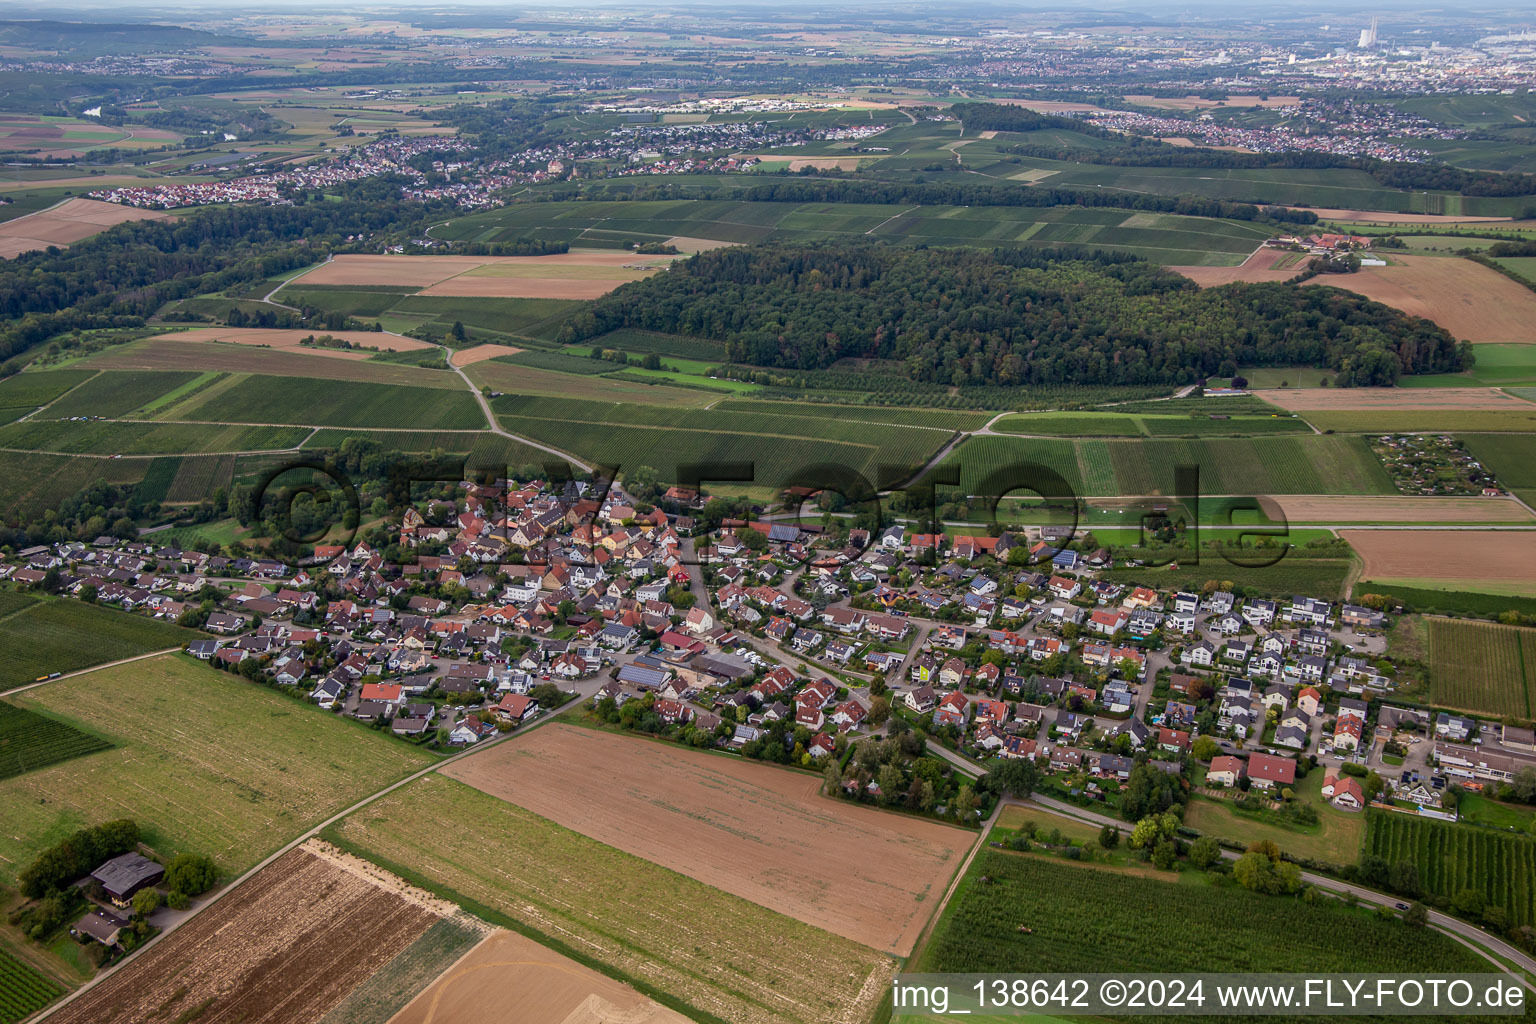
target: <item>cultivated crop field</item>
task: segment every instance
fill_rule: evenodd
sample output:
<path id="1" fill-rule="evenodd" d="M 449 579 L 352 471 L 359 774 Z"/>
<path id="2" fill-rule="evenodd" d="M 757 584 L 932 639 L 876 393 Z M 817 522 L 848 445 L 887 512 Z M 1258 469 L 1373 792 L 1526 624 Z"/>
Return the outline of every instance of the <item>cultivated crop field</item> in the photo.
<path id="1" fill-rule="evenodd" d="M 792 413 L 797 406 L 759 403 L 753 408 L 775 408 L 771 411 L 707 410 L 650 404 L 616 404 L 509 394 L 495 400 L 493 407 L 501 424 L 511 432 L 545 442 L 591 460 L 626 467 L 649 465 L 668 480 L 675 480 L 678 467 L 688 463 L 755 462 L 757 486 L 775 487 L 790 482 L 793 473 L 829 461 L 865 474 L 873 483 L 878 465 L 900 465 L 914 470 L 952 437 L 951 429 L 898 425 L 892 420 L 873 420 L 882 410 L 868 410 L 871 421 L 821 417 L 808 423 Z"/>
<path id="2" fill-rule="evenodd" d="M 1216 888 L 1181 884 L 1022 855 L 984 850 L 973 863 L 913 970 L 939 972 L 1258 971 L 1344 971 L 1483 970 L 1487 962 L 1450 938 L 1430 929 L 1412 928 L 1330 900 L 1314 904 L 1251 893 L 1234 886 Z"/>
<path id="3" fill-rule="evenodd" d="M 272 451 L 296 448 L 309 433 L 301 427 L 227 424 L 210 426 L 188 423 L 166 423 L 92 420 L 84 422 L 33 419 L 0 428 L 0 448 L 44 452 L 109 455 L 233 453 L 248 451 Z M 472 396 L 464 396 L 473 405 Z M 422 390 L 422 394 L 438 394 Z M 388 390 L 390 386 L 377 385 Z"/>
<path id="4" fill-rule="evenodd" d="M 1027 462 L 1057 469 L 1080 494 L 1095 496 L 1172 494 L 1177 466 L 1198 466 L 1202 491 L 1207 494 L 1387 494 L 1396 492 L 1388 475 L 1360 437 L 1306 435 L 1293 437 L 1119 440 L 1102 441 L 1011 438 L 983 436 L 970 439 L 944 461 L 961 468 L 961 487 L 975 494 L 988 474 L 1008 466 Z"/>
<path id="5" fill-rule="evenodd" d="M 107 741 L 59 721 L 4 701 L 0 701 L 0 780 L 110 748 Z"/>
<path id="6" fill-rule="evenodd" d="M 1433 617 L 1428 619 L 1430 684 L 1433 703 L 1439 706 L 1498 717 L 1530 718 L 1536 705 L 1536 629 L 1476 621 Z"/>
<path id="7" fill-rule="evenodd" d="M 14 375 L 0 381 L 0 420 L 12 419 L 55 400 L 70 389 L 89 379 L 92 375 L 91 371 L 65 369 L 67 370 L 38 371 Z"/>
<path id="8" fill-rule="evenodd" d="M 170 215 L 157 211 L 130 207 L 77 197 L 69 199 L 53 207 L 0 223 L 0 259 L 10 259 L 29 251 L 43 249 L 53 246 L 65 247 L 70 243 L 89 237 L 118 224 L 133 220 L 164 219 Z"/>
<path id="9" fill-rule="evenodd" d="M 223 874 L 236 875 L 311 825 L 429 760 L 429 755 L 359 725 L 338 719 L 180 655 L 166 655 L 46 684 L 14 698 L 18 706 L 42 712 L 114 741 L 114 749 L 0 781 L 0 819 L 8 824 L 0 840 L 0 874 L 7 882 L 37 851 L 79 827 L 121 817 L 136 818 L 149 845 L 165 856 L 187 850 L 213 856 Z"/>
<path id="10" fill-rule="evenodd" d="M 69 394 L 55 402 L 42 414 L 48 418 L 60 419 L 78 416 L 121 417 L 190 382 L 199 375 L 193 372 L 164 370 L 160 371 L 104 371 L 76 386 Z"/>
<path id="11" fill-rule="evenodd" d="M 441 390 L 356 381 L 332 381 L 253 375 L 212 393 L 191 407 L 177 411 L 179 418 L 228 423 L 289 423 L 325 426 L 436 429 L 478 429 L 487 426 L 474 398 L 467 390 L 446 394 Z"/>
<path id="12" fill-rule="evenodd" d="M 902 956 L 908 953 L 974 836 L 938 823 L 897 816 L 820 796 L 821 777 L 557 723 L 446 769 L 444 773 L 590 837 L 860 943 Z"/>
<path id="13" fill-rule="evenodd" d="M 62 994 L 60 987 L 50 979 L 0 949 L 0 1024 L 10 1024 L 24 1019 Z"/>
<path id="14" fill-rule="evenodd" d="M 450 1024 L 457 1021 L 486 1020 L 516 1021 L 520 1024 L 575 1024 L 579 1021 L 621 1021 L 625 1024 L 688 1024 L 688 1018 L 643 996 L 635 990 L 513 932 L 499 929 L 437 979 L 391 1020 L 389 1024 Z M 329 1016 L 321 1024 L 346 1024 Z"/>
<path id="15" fill-rule="evenodd" d="M 0 452 L 0 510 L 14 515 L 38 515 L 64 501 L 95 481 L 104 480 L 110 483 L 131 484 L 141 480 L 149 464 L 149 460 L 133 459 L 112 460 L 41 453 Z"/>
<path id="16" fill-rule="evenodd" d="M 372 867 L 313 841 L 284 855 L 158 944 L 60 1011 L 53 1019 L 66 1024 L 130 1024 L 157 1019 L 214 1024 L 280 1024 L 319 1020 L 355 988 L 368 985 L 372 974 L 456 909 Z"/>
<path id="17" fill-rule="evenodd" d="M 1339 533 L 1365 560 L 1364 578 L 1386 583 L 1396 580 L 1411 585 L 1439 586 L 1445 589 L 1488 590 L 1512 594 L 1536 594 L 1536 533 L 1513 531 L 1382 531 L 1344 530 Z"/>
<path id="18" fill-rule="evenodd" d="M 1458 338 L 1474 342 L 1536 343 L 1536 293 L 1487 267 L 1462 258 L 1394 255 L 1391 266 L 1362 268 L 1358 273 L 1321 275 L 1308 282 L 1307 286 L 1332 286 L 1357 293 L 1407 312 L 1433 321 Z"/>
<path id="19" fill-rule="evenodd" d="M 1390 864 L 1405 861 L 1416 864 L 1424 891 L 1451 899 L 1466 888 L 1475 891 L 1491 905 L 1503 907 L 1512 926 L 1523 926 L 1536 921 L 1536 841 L 1529 836 L 1449 823 L 1392 812 L 1368 810 L 1365 852 L 1382 857 Z"/>
<path id="20" fill-rule="evenodd" d="M 1172 266 L 1168 268 L 1188 277 L 1203 287 L 1207 287 L 1239 282 L 1285 281 L 1299 273 L 1303 268 L 1292 253 L 1270 248 L 1258 248 L 1241 264 L 1233 267 L 1211 266 Z"/>
<path id="21" fill-rule="evenodd" d="M 18 686 L 54 672 L 68 672 L 161 649 L 182 646 L 206 635 L 155 619 L 70 599 L 39 600 L 0 618 L 0 648 L 7 656 L 0 664 L 0 690 Z"/>
<path id="22" fill-rule="evenodd" d="M 349 816 L 327 833 L 345 846 L 417 884 L 431 887 L 483 919 L 516 927 L 559 952 L 595 966 L 692 1017 L 709 1013 L 731 1024 L 861 1024 L 873 1013 L 887 982 L 889 957 L 573 832 L 521 808 L 436 773 L 401 788 Z"/>
<path id="23" fill-rule="evenodd" d="M 460 218 L 435 230 L 437 238 L 491 242 L 535 238 L 613 248 L 639 241 L 665 242 L 676 236 L 727 243 L 746 243 L 775 239 L 804 241 L 868 236 L 933 245 L 1044 246 L 1079 244 L 1134 253 L 1163 264 L 1198 265 L 1239 263 L 1268 233 L 1256 225 L 1191 216 L 1132 214 L 1115 209 L 929 206 L 841 203 L 784 203 L 725 200 L 644 200 L 517 204 Z"/>
<path id="24" fill-rule="evenodd" d="M 179 334 L 114 346 L 80 363 L 83 367 L 107 369 L 193 370 L 264 374 L 276 376 L 293 375 L 311 379 L 356 381 L 463 390 L 463 382 L 455 373 L 369 359 L 337 359 L 321 354 L 322 350 L 300 348 L 272 349 L 221 343 L 189 341 Z"/>

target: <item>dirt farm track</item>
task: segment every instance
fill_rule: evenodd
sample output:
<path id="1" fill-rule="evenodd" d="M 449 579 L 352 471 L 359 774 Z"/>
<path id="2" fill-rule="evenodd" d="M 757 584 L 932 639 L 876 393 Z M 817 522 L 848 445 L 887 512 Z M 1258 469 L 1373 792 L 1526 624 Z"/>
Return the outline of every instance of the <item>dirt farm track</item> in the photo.
<path id="1" fill-rule="evenodd" d="M 304 1024 L 318 1019 L 404 947 L 453 910 L 381 871 L 316 842 L 291 851 L 48 1019 L 57 1024 L 140 1024 L 147 1021 L 196 1021 L 203 1024 Z"/>
<path id="2" fill-rule="evenodd" d="M 820 776 L 557 723 L 445 769 L 443 773 L 594 839 L 838 935 L 887 952 L 907 955 L 973 839 L 970 833 L 934 822 L 898 816 L 820 796 Z"/>

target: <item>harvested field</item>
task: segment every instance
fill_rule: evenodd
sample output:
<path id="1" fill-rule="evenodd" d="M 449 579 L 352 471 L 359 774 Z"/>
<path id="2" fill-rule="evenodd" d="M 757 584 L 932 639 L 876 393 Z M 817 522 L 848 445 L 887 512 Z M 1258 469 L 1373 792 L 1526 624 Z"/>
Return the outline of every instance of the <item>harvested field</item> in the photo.
<path id="1" fill-rule="evenodd" d="M 1261 248 L 1236 267 L 1200 266 L 1171 266 L 1167 268 L 1188 277 L 1202 287 L 1206 287 L 1241 282 L 1285 281 L 1299 273 L 1302 268 L 1292 264 L 1288 258 L 1296 255 L 1279 249 Z M 1276 266 L 1286 262 L 1287 266 Z"/>
<path id="2" fill-rule="evenodd" d="M 371 353 L 357 349 L 385 351 L 413 351 L 435 347 L 428 343 L 412 338 L 382 332 L 212 327 L 171 332 L 151 338 L 208 343 L 228 343 L 277 349 L 296 349 L 306 353 L 356 359 L 367 359 Z M 302 339 L 327 335 L 358 347 L 351 350 L 301 345 Z"/>
<path id="3" fill-rule="evenodd" d="M 1499 593 L 1536 593 L 1536 532 L 1510 531 L 1377 531 L 1343 530 L 1339 533 L 1366 562 L 1361 578 L 1386 583 L 1396 580 L 1439 581 L 1448 589 L 1482 590 L 1491 584 L 1500 586 Z M 1420 584 L 1434 586 L 1433 581 Z"/>
<path id="4" fill-rule="evenodd" d="M 672 236 L 666 240 L 667 244 L 674 246 L 682 253 L 689 254 L 729 246 L 737 243 L 705 238 L 686 236 Z"/>
<path id="5" fill-rule="evenodd" d="M 328 358 L 309 348 L 267 349 L 244 345 L 229 345 L 185 340 L 184 336 L 166 336 L 111 348 L 81 363 L 84 368 L 99 369 L 195 370 L 262 373 L 275 376 L 300 376 L 308 378 L 406 384 L 457 390 L 464 389 L 463 381 L 454 373 L 368 359 Z"/>
<path id="6" fill-rule="evenodd" d="M 1301 522 L 1374 524 L 1379 523 L 1512 523 L 1533 520 L 1529 510 L 1511 497 L 1366 497 L 1319 495 L 1277 495 L 1266 499 L 1278 504 L 1288 520 Z"/>
<path id="7" fill-rule="evenodd" d="M 0 223 L 0 258 L 10 259 L 28 251 L 46 248 L 51 245 L 64 246 L 96 234 L 119 223 L 145 219 L 164 219 L 169 215 L 162 212 L 129 207 L 82 198 L 71 198 L 53 207 Z"/>
<path id="8" fill-rule="evenodd" d="M 1322 220 L 1330 220 L 1367 223 L 1413 225 L 1502 222 L 1511 227 L 1522 226 L 1530 222 L 1517 222 L 1505 217 L 1420 214 L 1326 208 L 1308 208 Z"/>
<path id="9" fill-rule="evenodd" d="M 464 349 L 456 350 L 450 355 L 450 361 L 452 365 L 460 367 L 503 356 L 516 354 L 525 350 L 516 347 L 496 344 L 483 344 Z"/>
<path id="10" fill-rule="evenodd" d="M 818 777 L 592 730 L 556 724 L 446 769 L 444 773 L 598 840 L 846 938 L 899 955 L 909 954 L 937 900 L 973 839 L 960 829 L 823 798 Z"/>
<path id="11" fill-rule="evenodd" d="M 418 296 L 563 299 L 572 300 L 597 299 L 625 283 L 644 278 L 650 271 L 624 271 L 620 276 L 605 279 L 570 279 L 558 276 L 538 277 L 468 273 L 448 279 L 417 292 Z M 488 271 L 500 268 L 486 267 Z"/>
<path id="12" fill-rule="evenodd" d="M 438 920 L 454 913 L 456 909 L 372 866 L 313 841 L 284 855 L 151 949 L 51 1017 L 60 1024 L 107 1024 L 161 1019 L 216 1024 L 296 1024 L 316 1021 Z"/>
<path id="13" fill-rule="evenodd" d="M 622 268 L 629 264 L 666 265 L 668 258 L 638 256 L 629 253 L 609 252 L 577 252 L 528 257 L 426 256 L 352 254 L 339 256 L 307 273 L 301 279 L 304 285 L 361 286 L 392 285 L 425 288 L 480 268 L 497 266 L 534 267 L 543 269 L 547 278 L 561 278 L 560 268 L 595 267 Z M 476 293 L 498 295 L 503 293 Z"/>
<path id="14" fill-rule="evenodd" d="M 1290 388 L 1265 390 L 1264 400 L 1291 412 L 1326 411 L 1371 411 L 1394 412 L 1408 410 L 1444 410 L 1532 412 L 1532 405 L 1495 388 L 1446 388 Z"/>
<path id="15" fill-rule="evenodd" d="M 1394 264 L 1386 267 L 1365 267 L 1356 273 L 1343 275 L 1322 275 L 1307 282 L 1307 286 L 1325 285 L 1349 290 L 1439 324 L 1458 339 L 1480 343 L 1536 343 L 1536 293 L 1491 269 L 1464 258 L 1393 255 Z"/>
<path id="16" fill-rule="evenodd" d="M 513 932 L 498 929 L 392 1018 L 388 1024 L 489 1024 L 506 1020 L 523 1024 L 687 1024 L 688 1018 L 651 1000 L 631 988 Z"/>

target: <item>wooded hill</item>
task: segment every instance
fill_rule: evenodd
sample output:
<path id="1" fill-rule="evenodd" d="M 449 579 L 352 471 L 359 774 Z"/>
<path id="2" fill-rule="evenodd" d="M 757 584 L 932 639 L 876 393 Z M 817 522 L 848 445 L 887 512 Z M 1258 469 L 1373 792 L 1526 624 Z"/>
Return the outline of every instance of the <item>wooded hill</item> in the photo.
<path id="1" fill-rule="evenodd" d="M 1400 374 L 1454 372 L 1470 361 L 1470 350 L 1434 324 L 1348 292 L 1275 283 L 1231 285 L 1201 290 L 1177 274 L 1122 254 L 1080 251 L 937 249 L 831 243 L 736 247 L 704 253 L 644 280 L 625 285 L 575 316 L 564 328 L 563 342 L 580 342 L 624 327 L 721 340 L 728 362 L 780 368 L 823 369 L 849 356 L 899 361 L 913 380 L 950 385 L 1113 385 L 1182 384 L 1244 366 L 1317 365 L 1335 370 L 1339 386 L 1392 384 Z"/>

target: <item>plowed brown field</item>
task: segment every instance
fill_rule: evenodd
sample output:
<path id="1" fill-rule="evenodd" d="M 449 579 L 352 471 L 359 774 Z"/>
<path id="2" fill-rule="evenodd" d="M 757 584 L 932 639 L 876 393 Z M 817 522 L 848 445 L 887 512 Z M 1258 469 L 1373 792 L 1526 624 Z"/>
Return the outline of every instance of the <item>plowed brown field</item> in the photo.
<path id="1" fill-rule="evenodd" d="M 444 973 L 390 1020 L 389 1024 L 607 1024 L 688 1024 L 688 1018 L 643 996 L 639 992 L 511 931 L 496 931 Z"/>
<path id="2" fill-rule="evenodd" d="M 1361 579 L 1376 581 L 1415 581 L 1415 585 L 1433 586 L 1433 581 L 1442 581 L 1448 586 L 1500 585 L 1499 592 L 1536 592 L 1536 532 L 1455 530 L 1421 531 L 1385 530 L 1378 531 L 1344 530 L 1338 532 L 1366 562 Z"/>
<path id="3" fill-rule="evenodd" d="M 1530 404 L 1495 388 L 1377 388 L 1296 388 L 1268 389 L 1263 392 L 1264 400 L 1292 412 L 1328 410 L 1387 411 L 1426 410 L 1461 410 L 1530 412 Z"/>
<path id="4" fill-rule="evenodd" d="M 443 773 L 597 840 L 838 935 L 887 952 L 909 954 L 932 909 L 974 838 L 964 830 L 822 797 L 819 777 L 678 747 L 553 723 L 521 739 L 445 768 Z"/>
<path id="5" fill-rule="evenodd" d="M 312 1023 L 435 922 L 455 909 L 379 870 L 317 843 L 289 852 L 50 1018 L 60 1024 L 138 1024 L 145 1021 L 197 1021 L 201 1024 L 303 1024 Z"/>
<path id="6" fill-rule="evenodd" d="M 1278 504 L 1288 519 L 1294 521 L 1324 523 L 1511 523 L 1532 520 L 1528 508 L 1509 497 L 1422 497 L 1303 495 L 1277 495 L 1266 499 Z"/>

